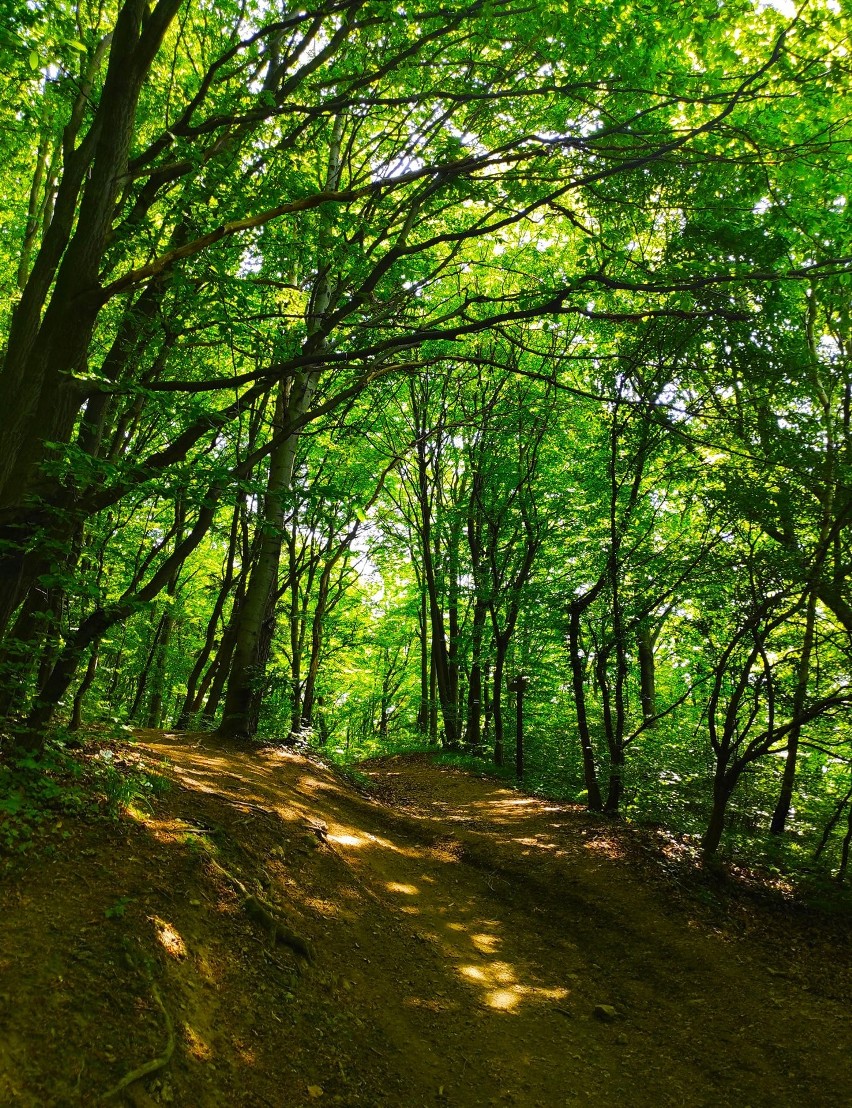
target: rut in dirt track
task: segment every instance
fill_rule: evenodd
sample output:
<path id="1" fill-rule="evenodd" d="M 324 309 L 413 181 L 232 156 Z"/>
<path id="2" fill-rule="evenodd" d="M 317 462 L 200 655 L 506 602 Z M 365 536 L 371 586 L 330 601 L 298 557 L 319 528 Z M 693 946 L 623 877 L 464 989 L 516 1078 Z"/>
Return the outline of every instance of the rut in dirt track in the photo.
<path id="1" fill-rule="evenodd" d="M 676 900 L 634 874 L 608 827 L 581 819 L 577 811 L 414 758 L 384 759 L 364 765 L 381 800 L 360 795 L 324 767 L 292 755 L 220 753 L 214 759 L 169 745 L 168 753 L 179 771 L 197 779 L 216 762 L 219 783 L 274 808 L 293 789 L 308 816 L 328 823 L 328 847 L 346 864 L 371 910 L 347 915 L 316 944 L 346 973 L 352 1000 L 377 1029 L 394 1074 L 396 1094 L 375 1090 L 372 1103 L 482 1105 L 509 1103 L 540 1106 L 600 1103 L 627 1105 L 841 1105 L 848 1098 L 850 1018 L 837 1001 L 814 995 L 765 964 L 765 951 L 747 940 L 712 932 Z"/>

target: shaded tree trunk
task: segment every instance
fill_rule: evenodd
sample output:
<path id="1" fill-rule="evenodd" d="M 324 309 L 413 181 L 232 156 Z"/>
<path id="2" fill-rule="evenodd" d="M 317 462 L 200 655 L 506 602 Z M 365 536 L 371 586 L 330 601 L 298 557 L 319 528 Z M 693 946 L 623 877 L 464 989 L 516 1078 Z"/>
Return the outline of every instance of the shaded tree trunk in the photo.
<path id="1" fill-rule="evenodd" d="M 775 835 L 783 835 L 791 807 L 796 774 L 801 727 L 801 723 L 794 723 L 789 733 L 783 774 L 778 798 L 771 821 L 770 832 Z M 810 662 L 814 644 L 816 605 L 816 591 L 812 589 L 808 597 L 805 628 L 799 662 L 796 688 L 794 693 L 792 714 L 795 721 L 802 715 L 806 702 L 810 671 Z"/>
<path id="2" fill-rule="evenodd" d="M 581 606 L 575 602 L 570 607 L 568 640 L 577 727 L 583 760 L 584 774 L 588 808 L 593 811 L 602 811 L 603 802 L 597 777 L 594 751 L 588 721 L 586 701 L 585 672 L 580 639 L 580 628 Z"/>

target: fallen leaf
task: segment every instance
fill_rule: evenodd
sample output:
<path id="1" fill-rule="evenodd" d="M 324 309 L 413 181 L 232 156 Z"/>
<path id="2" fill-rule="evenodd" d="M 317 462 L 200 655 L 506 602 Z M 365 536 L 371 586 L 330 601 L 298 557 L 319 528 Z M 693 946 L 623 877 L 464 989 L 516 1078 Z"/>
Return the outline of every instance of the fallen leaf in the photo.
<path id="1" fill-rule="evenodd" d="M 316 1085 L 312 1085 L 307 1088 L 308 1095 L 313 1099 L 318 1099 L 324 1095 L 324 1091 L 321 1086 Z"/>

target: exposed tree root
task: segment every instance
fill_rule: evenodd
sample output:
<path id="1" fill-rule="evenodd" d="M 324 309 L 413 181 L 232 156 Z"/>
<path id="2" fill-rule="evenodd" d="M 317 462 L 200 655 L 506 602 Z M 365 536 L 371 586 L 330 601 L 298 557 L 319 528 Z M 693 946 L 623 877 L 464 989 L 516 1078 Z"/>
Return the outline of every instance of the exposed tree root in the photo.
<path id="1" fill-rule="evenodd" d="M 249 918 L 260 924 L 270 935 L 273 942 L 281 942 L 310 963 L 314 963 L 314 953 L 309 942 L 290 928 L 282 919 L 273 905 L 249 892 L 245 885 L 233 874 L 211 857 L 210 864 L 231 883 L 242 896 L 242 906 Z"/>
<path id="2" fill-rule="evenodd" d="M 167 1042 L 163 1053 L 157 1057 L 129 1072 L 116 1085 L 101 1096 L 99 1102 L 103 1103 L 111 1099 L 137 1081 L 165 1067 L 170 1061 L 176 1045 L 176 1037 L 173 1023 L 168 1011 L 165 1006 L 156 984 L 151 983 L 151 992 L 163 1015 L 167 1031 Z"/>
<path id="3" fill-rule="evenodd" d="M 314 955 L 309 943 L 285 924 L 274 914 L 275 910 L 271 905 L 255 896 L 248 896 L 243 902 L 243 908 L 249 916 L 268 930 L 274 942 L 281 942 L 303 957 L 311 964 L 314 960 Z"/>

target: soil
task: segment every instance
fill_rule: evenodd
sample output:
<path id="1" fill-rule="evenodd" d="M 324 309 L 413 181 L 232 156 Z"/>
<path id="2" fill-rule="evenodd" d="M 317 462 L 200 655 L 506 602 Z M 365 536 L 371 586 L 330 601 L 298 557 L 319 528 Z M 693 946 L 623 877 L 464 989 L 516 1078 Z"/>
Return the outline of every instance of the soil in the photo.
<path id="1" fill-rule="evenodd" d="M 687 851 L 673 842 L 416 756 L 386 758 L 363 764 L 360 788 L 317 760 L 278 749 L 251 751 L 223 746 L 211 736 L 144 732 L 135 752 L 174 780 L 170 791 L 114 820 L 68 817 L 10 870 L 0 889 L 0 1105 L 171 1104 L 187 1108 L 241 1105 L 528 1106 L 838 1106 L 849 1103 L 852 1078 L 852 931 L 848 922 L 803 908 L 781 891 L 769 893 L 724 873 L 702 874 Z"/>

